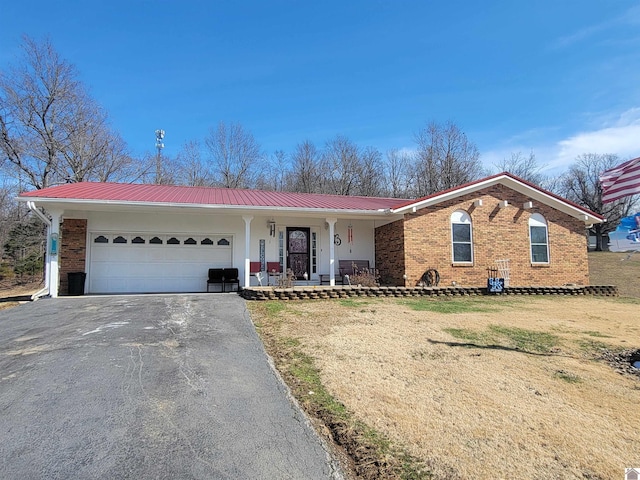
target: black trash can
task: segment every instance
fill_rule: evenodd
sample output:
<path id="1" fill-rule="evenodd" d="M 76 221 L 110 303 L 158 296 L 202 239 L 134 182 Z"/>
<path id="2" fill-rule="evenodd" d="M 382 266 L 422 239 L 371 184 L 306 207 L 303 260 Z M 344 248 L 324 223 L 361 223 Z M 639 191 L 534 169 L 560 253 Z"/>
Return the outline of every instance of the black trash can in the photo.
<path id="1" fill-rule="evenodd" d="M 68 275 L 68 294 L 73 296 L 84 295 L 84 287 L 86 276 L 86 272 L 69 272 Z"/>

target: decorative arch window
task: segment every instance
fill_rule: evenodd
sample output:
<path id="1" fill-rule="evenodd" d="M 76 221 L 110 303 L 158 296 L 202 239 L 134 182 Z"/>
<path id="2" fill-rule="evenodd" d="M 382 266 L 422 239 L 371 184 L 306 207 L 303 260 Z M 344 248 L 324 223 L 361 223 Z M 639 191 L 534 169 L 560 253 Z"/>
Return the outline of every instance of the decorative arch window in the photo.
<path id="1" fill-rule="evenodd" d="M 532 214 L 529 220 L 529 224 L 531 259 L 532 263 L 549 263 L 548 234 L 548 229 L 546 220 L 542 215 L 535 213 L 537 214 Z"/>
<path id="2" fill-rule="evenodd" d="M 127 243 L 127 239 L 125 237 L 121 236 L 116 236 L 113 241 L 114 244 L 125 244 Z"/>
<path id="3" fill-rule="evenodd" d="M 161 244 L 164 242 L 159 237 L 155 236 L 154 237 L 150 239 L 149 243 L 152 244 Z"/>
<path id="4" fill-rule="evenodd" d="M 197 243 L 197 241 L 190 237 L 184 241 L 184 245 L 196 245 Z"/>
<path id="5" fill-rule="evenodd" d="M 451 216 L 451 222 L 453 262 L 456 263 L 473 263 L 472 227 L 471 217 L 466 212 L 457 210 Z"/>
<path id="6" fill-rule="evenodd" d="M 229 246 L 230 244 L 230 242 L 225 238 L 221 238 L 217 243 L 217 245 L 222 246 Z"/>
<path id="7" fill-rule="evenodd" d="M 204 238 L 201 242 L 200 241 L 201 245 L 213 245 L 213 241 L 209 238 Z"/>
<path id="8" fill-rule="evenodd" d="M 94 238 L 94 243 L 108 243 L 108 238 L 103 235 L 100 235 Z"/>
<path id="9" fill-rule="evenodd" d="M 140 237 L 141 236 L 136 236 L 136 237 L 132 239 L 131 243 L 134 244 L 144 244 L 145 242 L 144 238 Z"/>
<path id="10" fill-rule="evenodd" d="M 180 243 L 180 241 L 175 237 L 170 237 L 172 238 L 168 239 L 166 243 L 169 245 L 179 245 Z"/>

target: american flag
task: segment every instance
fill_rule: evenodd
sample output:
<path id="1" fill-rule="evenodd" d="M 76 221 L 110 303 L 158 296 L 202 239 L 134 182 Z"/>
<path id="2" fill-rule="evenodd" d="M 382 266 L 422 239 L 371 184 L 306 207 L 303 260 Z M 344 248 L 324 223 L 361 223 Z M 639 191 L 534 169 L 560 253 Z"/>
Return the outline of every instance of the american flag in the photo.
<path id="1" fill-rule="evenodd" d="M 640 193 L 640 157 L 628 161 L 608 170 L 604 171 L 599 178 L 602 188 L 602 203 L 609 203 L 620 199 L 624 197 Z"/>

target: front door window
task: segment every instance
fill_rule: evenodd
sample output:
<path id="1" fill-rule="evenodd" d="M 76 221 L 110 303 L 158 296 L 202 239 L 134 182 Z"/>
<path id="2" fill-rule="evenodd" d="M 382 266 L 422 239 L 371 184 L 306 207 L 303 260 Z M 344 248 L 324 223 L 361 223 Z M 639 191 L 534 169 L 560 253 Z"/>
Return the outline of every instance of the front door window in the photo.
<path id="1" fill-rule="evenodd" d="M 292 271 L 298 281 L 304 279 L 305 272 L 309 277 L 310 259 L 310 228 L 287 228 L 287 265 Z"/>

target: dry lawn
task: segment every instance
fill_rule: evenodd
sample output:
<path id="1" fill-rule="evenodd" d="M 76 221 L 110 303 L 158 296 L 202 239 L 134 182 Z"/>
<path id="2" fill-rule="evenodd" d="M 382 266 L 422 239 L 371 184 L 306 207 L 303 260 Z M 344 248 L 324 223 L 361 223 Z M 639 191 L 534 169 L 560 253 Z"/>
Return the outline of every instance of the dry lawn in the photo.
<path id="1" fill-rule="evenodd" d="M 640 252 L 631 254 L 627 253 L 601 252 L 589 252 L 590 283 L 594 285 L 617 285 L 620 296 L 640 298 Z"/>
<path id="2" fill-rule="evenodd" d="M 435 478 L 507 478 L 517 471 L 520 478 L 620 478 L 625 467 L 640 465 L 640 377 L 621 373 L 597 358 L 604 347 L 610 350 L 640 348 L 639 304 L 599 298 L 521 298 L 465 299 L 449 302 L 454 307 L 462 302 L 473 310 L 465 313 L 443 313 L 414 310 L 427 304 L 446 300 L 366 300 L 302 302 L 288 305 L 272 325 L 262 317 L 263 329 L 275 328 L 281 338 L 297 338 L 303 351 L 314 358 L 326 388 L 357 417 L 427 464 Z"/>
<path id="3" fill-rule="evenodd" d="M 623 477 L 625 467 L 640 467 L 640 370 L 636 374 L 625 362 L 626 372 L 622 373 L 607 361 L 614 352 L 632 353 L 640 349 L 640 299 L 584 297 L 470 297 L 455 299 L 362 299 L 298 302 L 269 306 L 271 302 L 250 304 L 252 315 L 285 378 L 291 379 L 283 352 L 292 346 L 312 358 L 326 389 L 358 419 L 382 434 L 426 465 L 435 479 L 472 478 L 610 479 Z M 640 253 L 626 260 L 627 254 L 591 253 L 591 284 L 617 284 L 623 297 L 640 297 Z M 303 406 L 314 392 L 297 392 Z"/>
<path id="4" fill-rule="evenodd" d="M 23 284 L 16 284 L 11 281 L 0 282 L 0 310 L 11 308 L 19 305 L 21 301 L 15 300 L 19 297 L 28 296 L 39 291 L 44 286 L 43 282 L 38 281 L 22 283 Z"/>

